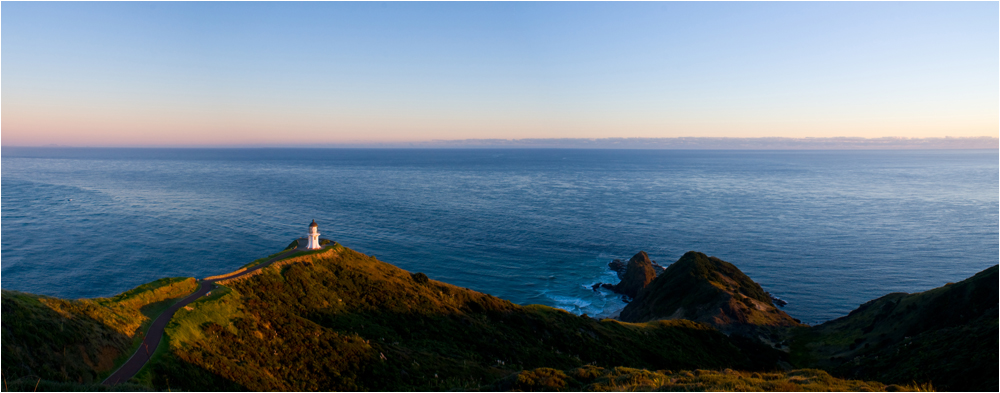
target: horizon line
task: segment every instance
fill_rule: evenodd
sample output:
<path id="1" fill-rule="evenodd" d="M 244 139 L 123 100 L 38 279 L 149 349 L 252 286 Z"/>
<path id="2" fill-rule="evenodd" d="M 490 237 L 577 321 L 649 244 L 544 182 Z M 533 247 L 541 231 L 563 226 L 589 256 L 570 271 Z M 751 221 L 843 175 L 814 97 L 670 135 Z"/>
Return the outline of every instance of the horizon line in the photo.
<path id="1" fill-rule="evenodd" d="M 526 138 L 512 139 L 490 138 L 472 139 L 401 141 L 362 141 L 303 144 L 224 144 L 183 145 L 175 144 L 149 145 L 60 145 L 56 144 L 38 145 L 0 145 L 4 148 L 139 148 L 191 149 L 210 148 L 227 149 L 250 148 L 365 148 L 410 149 L 433 148 L 446 149 L 469 148 L 517 148 L 530 149 L 545 148 L 568 149 L 640 149 L 663 150 L 951 150 L 1000 149 L 1000 138 L 987 136 L 967 137 L 869 137 L 839 137 L 679 137 L 650 138 L 644 137 L 572 138 Z"/>

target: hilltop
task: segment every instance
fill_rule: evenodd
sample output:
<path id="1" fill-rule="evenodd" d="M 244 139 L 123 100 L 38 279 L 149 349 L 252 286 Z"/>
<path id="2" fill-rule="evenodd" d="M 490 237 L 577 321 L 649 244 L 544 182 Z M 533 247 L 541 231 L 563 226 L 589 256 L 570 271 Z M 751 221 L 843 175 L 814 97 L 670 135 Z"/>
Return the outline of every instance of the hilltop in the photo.
<path id="1" fill-rule="evenodd" d="M 784 328 L 802 326 L 799 322 L 774 306 L 771 297 L 755 282 L 733 265 L 715 257 L 709 257 L 702 253 L 691 251 L 684 254 L 679 260 L 667 267 L 665 271 L 638 291 L 638 295 L 621 311 L 620 320 L 632 322 L 685 319 L 708 324 L 727 334 L 735 333 L 749 337 L 770 336 L 769 328 Z"/>
<path id="2" fill-rule="evenodd" d="M 234 384 L 250 390 L 406 390 L 474 389 L 488 384 L 515 371 L 540 367 L 570 368 L 591 365 L 606 367 L 625 366 L 650 369 L 772 369 L 774 364 L 756 364 L 749 352 L 712 328 L 688 321 L 666 321 L 634 325 L 610 319 L 597 320 L 544 306 L 520 306 L 492 296 L 433 280 L 421 273 L 412 273 L 338 245 L 321 253 L 295 258 L 261 270 L 260 274 L 226 283 L 226 287 L 177 314 L 167 330 L 170 341 L 170 352 L 150 368 L 151 381 L 157 386 L 164 386 L 168 377 L 174 387 L 228 391 Z"/>

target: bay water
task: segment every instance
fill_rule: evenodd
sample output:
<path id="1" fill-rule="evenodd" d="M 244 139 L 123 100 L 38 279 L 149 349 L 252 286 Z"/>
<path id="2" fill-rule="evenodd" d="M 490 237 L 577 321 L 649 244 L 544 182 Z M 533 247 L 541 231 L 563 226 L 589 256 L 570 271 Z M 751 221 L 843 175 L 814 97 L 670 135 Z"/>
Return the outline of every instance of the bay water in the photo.
<path id="1" fill-rule="evenodd" d="M 641 249 L 665 267 L 691 249 L 731 262 L 773 294 L 789 301 L 784 311 L 810 325 L 842 316 L 866 301 L 893 292 L 918 292 L 961 280 L 998 263 L 998 152 L 994 150 L 900 151 L 770 151 L 491 149 L 175 149 L 3 148 L 0 190 L 0 255 L 2 288 L 68 298 L 110 296 L 155 279 L 172 276 L 204 277 L 231 271 L 252 260 L 278 252 L 316 220 L 323 237 L 413 272 L 524 304 L 544 304 L 591 316 L 612 316 L 625 305 L 618 295 L 590 289 L 595 282 L 618 282 L 606 264 L 614 259 L 626 260 Z"/>

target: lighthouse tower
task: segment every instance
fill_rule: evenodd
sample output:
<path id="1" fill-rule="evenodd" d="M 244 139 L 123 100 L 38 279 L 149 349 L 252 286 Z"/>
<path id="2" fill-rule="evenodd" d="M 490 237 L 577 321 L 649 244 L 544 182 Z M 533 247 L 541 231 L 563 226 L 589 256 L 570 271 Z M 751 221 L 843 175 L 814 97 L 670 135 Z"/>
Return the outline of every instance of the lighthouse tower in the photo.
<path id="1" fill-rule="evenodd" d="M 319 240 L 320 233 L 318 231 L 318 225 L 314 219 L 309 226 L 308 239 L 308 244 L 306 248 L 311 250 L 320 249 Z"/>

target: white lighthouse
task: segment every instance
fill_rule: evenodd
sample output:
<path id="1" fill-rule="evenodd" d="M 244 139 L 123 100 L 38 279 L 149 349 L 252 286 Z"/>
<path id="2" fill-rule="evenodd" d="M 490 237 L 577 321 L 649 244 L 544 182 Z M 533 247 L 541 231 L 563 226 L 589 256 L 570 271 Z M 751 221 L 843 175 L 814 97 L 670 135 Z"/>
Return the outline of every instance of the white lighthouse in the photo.
<path id="1" fill-rule="evenodd" d="M 311 250 L 320 249 L 319 240 L 320 233 L 318 231 L 318 225 L 314 219 L 309 226 L 308 237 L 308 244 L 306 248 Z"/>

